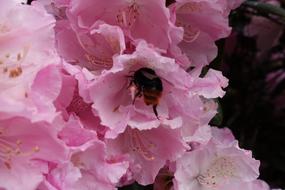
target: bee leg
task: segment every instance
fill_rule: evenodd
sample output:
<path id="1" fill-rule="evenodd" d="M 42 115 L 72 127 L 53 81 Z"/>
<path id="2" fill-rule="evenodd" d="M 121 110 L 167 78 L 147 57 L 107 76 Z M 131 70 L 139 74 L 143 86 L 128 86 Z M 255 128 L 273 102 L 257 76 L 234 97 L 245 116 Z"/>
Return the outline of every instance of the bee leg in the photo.
<path id="1" fill-rule="evenodd" d="M 153 105 L 153 110 L 158 120 L 160 120 L 158 116 L 157 108 L 157 104 Z"/>
<path id="2" fill-rule="evenodd" d="M 141 90 L 138 90 L 135 95 L 133 100 L 132 104 L 134 104 L 137 97 L 141 97 L 142 95 Z"/>
<path id="3" fill-rule="evenodd" d="M 128 83 L 127 89 L 129 89 L 133 83 L 135 81 L 131 80 L 130 79 L 129 85 Z"/>

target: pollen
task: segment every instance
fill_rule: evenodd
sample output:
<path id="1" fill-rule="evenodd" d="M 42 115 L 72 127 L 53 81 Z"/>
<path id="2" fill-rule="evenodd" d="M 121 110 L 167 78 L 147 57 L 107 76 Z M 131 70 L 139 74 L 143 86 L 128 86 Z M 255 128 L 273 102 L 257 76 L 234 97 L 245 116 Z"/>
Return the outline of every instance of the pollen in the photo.
<path id="1" fill-rule="evenodd" d="M 12 78 L 16 78 L 20 76 L 23 72 L 22 66 L 21 66 L 27 55 L 28 54 L 29 46 L 24 46 L 20 51 L 13 53 L 6 53 L 2 56 L 0 56 L 0 68 L 4 74 L 6 74 L 7 77 Z"/>
<path id="2" fill-rule="evenodd" d="M 21 75 L 22 73 L 23 72 L 21 67 L 16 67 L 18 68 L 12 69 L 9 71 L 9 77 L 11 78 L 15 78 Z"/>
<path id="3" fill-rule="evenodd" d="M 236 168 L 234 162 L 231 158 L 225 157 L 221 157 L 217 159 L 216 159 L 206 171 L 198 176 L 197 179 L 197 180 L 200 184 L 210 188 L 216 188 L 227 179 L 235 176 Z"/>

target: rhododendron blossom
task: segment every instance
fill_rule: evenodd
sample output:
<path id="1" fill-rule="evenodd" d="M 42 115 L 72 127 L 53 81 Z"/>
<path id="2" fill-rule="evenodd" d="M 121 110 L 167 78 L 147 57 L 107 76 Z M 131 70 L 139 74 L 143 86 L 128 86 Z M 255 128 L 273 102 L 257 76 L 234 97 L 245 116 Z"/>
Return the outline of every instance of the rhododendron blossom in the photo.
<path id="1" fill-rule="evenodd" d="M 124 175 L 128 167 L 128 162 L 122 156 L 110 155 L 108 156 L 106 152 L 106 147 L 104 143 L 93 138 L 85 147 L 84 145 L 78 146 L 73 146 L 73 150 L 70 156 L 70 162 L 59 165 L 55 167 L 50 168 L 49 174 L 46 177 L 45 181 L 41 185 L 41 189 L 50 189 L 51 187 L 55 188 L 64 189 L 102 189 L 111 190 L 115 189 L 115 185 L 119 182 L 120 178 Z M 66 138 L 65 141 L 69 144 L 71 139 Z M 68 134 L 69 138 L 74 138 L 77 136 L 72 137 Z M 73 133 L 73 135 L 77 135 L 77 133 Z"/>
<path id="2" fill-rule="evenodd" d="M 148 42 L 158 47 L 163 49 L 167 49 L 170 42 L 171 42 L 170 33 L 175 26 L 169 24 L 169 16 L 170 18 L 169 10 L 165 6 L 165 2 L 162 0 L 153 1 L 145 0 L 122 0 L 110 2 L 98 0 L 94 1 L 87 0 L 83 1 L 79 1 L 71 0 L 67 13 L 68 17 L 72 23 L 76 24 L 82 28 L 90 28 L 95 23 L 100 20 L 105 22 L 108 24 L 120 26 L 124 31 L 127 36 L 132 39 L 144 39 Z M 148 31 L 144 29 L 149 28 Z M 158 35 L 161 38 L 157 38 Z"/>
<path id="3" fill-rule="evenodd" d="M 132 128 L 136 128 L 140 130 L 145 129 L 157 128 L 161 124 L 167 125 L 171 128 L 182 127 L 181 115 L 185 114 L 191 110 L 191 105 L 189 104 L 185 104 L 179 105 L 179 98 L 177 101 L 176 98 L 184 94 L 185 95 L 182 100 L 185 102 L 190 102 L 196 95 L 209 96 L 203 92 L 199 88 L 200 85 L 205 88 L 212 88 L 212 85 L 202 84 L 208 77 L 197 79 L 195 79 L 176 64 L 175 65 L 175 60 L 160 55 L 153 49 L 148 46 L 145 42 L 141 41 L 136 47 L 136 51 L 132 54 L 126 54 L 115 57 L 114 62 L 114 66 L 108 71 L 99 76 L 90 86 L 90 94 L 93 101 L 93 108 L 97 111 L 98 115 L 101 119 L 103 125 L 107 126 L 111 130 L 105 135 L 113 136 L 124 131 L 127 125 Z M 158 76 L 162 79 L 163 89 L 163 94 L 157 106 L 158 119 L 156 116 L 151 106 L 147 106 L 140 97 L 134 101 L 135 96 L 132 88 L 138 88 L 134 86 L 130 86 L 130 81 L 129 77 L 140 68 L 152 68 Z M 216 90 L 221 90 L 220 81 L 217 80 Z M 223 90 L 216 95 L 214 95 L 215 98 L 219 94 L 223 95 Z M 99 91 L 104 92 L 102 96 L 96 92 Z M 191 87 L 193 87 L 193 92 L 190 91 Z M 190 107 L 185 108 L 186 105 Z"/>
<path id="4" fill-rule="evenodd" d="M 119 27 L 106 24 L 102 23 L 97 23 L 91 28 L 87 31 L 79 28 L 75 33 L 72 29 L 68 22 L 64 21 L 59 21 L 57 28 L 58 52 L 68 61 L 74 64 L 81 65 L 87 68 L 92 71 L 99 71 L 105 69 L 110 69 L 113 64 L 112 56 L 120 54 L 125 50 L 125 45 L 124 36 L 122 31 Z"/>
<path id="5" fill-rule="evenodd" d="M 58 84 L 47 84 L 46 88 L 50 88 L 50 93 L 47 95 L 42 87 L 37 87 L 37 83 L 41 83 L 40 78 L 57 77 L 48 71 L 49 69 L 40 70 L 47 66 L 59 63 L 59 58 L 56 54 L 54 46 L 54 38 L 53 29 L 55 22 L 51 15 L 48 15 L 43 8 L 37 7 L 33 7 L 26 5 L 17 4 L 16 2 L 2 0 L 0 2 L 1 6 L 0 25 L 0 48 L 1 52 L 0 57 L 0 67 L 1 71 L 0 80 L 0 101 L 1 105 L 0 112 L 0 118 L 8 118 L 14 115 L 24 116 L 34 120 L 44 119 L 50 121 L 55 117 L 55 109 L 51 106 L 38 101 L 39 99 L 52 102 L 56 97 L 58 90 Z"/>
<path id="6" fill-rule="evenodd" d="M 231 30 L 228 24 L 228 17 L 229 11 L 239 5 L 240 5 L 241 1 L 226 1 L 224 0 L 220 1 L 212 0 L 214 1 L 202 0 L 177 0 L 177 2 L 171 5 L 172 21 L 175 25 L 183 28 L 184 32 L 182 41 L 178 45 L 180 49 L 178 49 L 173 46 L 170 52 L 171 52 L 172 56 L 176 57 L 181 65 L 186 68 L 192 67 L 197 68 L 198 72 L 200 72 L 203 66 L 208 65 L 217 55 L 217 48 L 214 42 L 218 39 L 223 38 L 229 35 Z"/>
<path id="7" fill-rule="evenodd" d="M 174 161 L 179 157 L 189 148 L 183 141 L 180 135 L 180 131 L 176 129 L 176 130 L 169 129 L 164 126 L 160 126 L 160 127 L 153 129 L 142 130 L 127 128 L 124 133 L 120 134 L 116 139 L 107 141 L 111 152 L 118 152 L 122 154 L 129 154 L 130 164 L 130 169 L 134 179 L 141 184 L 145 185 L 153 183 L 156 176 L 158 172 L 165 164 L 167 160 Z M 161 141 L 161 139 L 167 139 L 168 143 Z"/>
<path id="8" fill-rule="evenodd" d="M 39 183 L 43 180 L 44 174 L 48 172 L 47 168 L 49 164 L 58 164 L 64 162 L 68 155 L 67 149 L 62 141 L 58 140 L 56 134 L 59 129 L 56 123 L 51 124 L 44 122 L 31 123 L 28 119 L 18 117 L 5 120 L 0 120 L 0 174 L 1 178 L 0 183 L 0 187 L 7 189 L 35 189 Z"/>
<path id="9" fill-rule="evenodd" d="M 178 189 L 198 189 L 196 190 L 203 189 L 203 190 L 210 189 L 228 189 L 228 185 L 233 185 L 238 184 L 244 182 L 249 182 L 255 180 L 258 176 L 258 172 L 259 162 L 251 157 L 251 153 L 247 151 L 242 150 L 238 147 L 237 142 L 233 140 L 226 142 L 220 142 L 224 139 L 217 139 L 224 136 L 226 134 L 222 134 L 217 137 L 217 133 L 209 143 L 205 145 L 201 145 L 198 149 L 185 153 L 184 156 L 177 160 L 176 170 L 174 175 L 175 177 L 175 188 Z M 223 131 L 219 133 L 225 133 Z"/>
<path id="10" fill-rule="evenodd" d="M 257 180 L 259 173 L 259 162 L 253 158 L 251 152 L 241 149 L 230 130 L 211 127 L 211 121 L 218 112 L 220 98 L 224 96 L 228 81 L 221 71 L 206 67 L 217 55 L 216 40 L 229 36 L 231 29 L 228 23 L 230 11 L 241 4 L 243 0 L 177 0 L 167 7 L 165 0 L 35 0 L 28 6 L 25 1 L 13 0 L 0 0 L 0 190 L 115 190 L 121 187 L 135 182 L 141 185 L 154 184 L 154 189 L 159 190 L 171 189 L 180 190 L 227 190 L 233 188 L 251 190 L 256 189 L 265 190 L 269 188 L 265 182 Z"/>

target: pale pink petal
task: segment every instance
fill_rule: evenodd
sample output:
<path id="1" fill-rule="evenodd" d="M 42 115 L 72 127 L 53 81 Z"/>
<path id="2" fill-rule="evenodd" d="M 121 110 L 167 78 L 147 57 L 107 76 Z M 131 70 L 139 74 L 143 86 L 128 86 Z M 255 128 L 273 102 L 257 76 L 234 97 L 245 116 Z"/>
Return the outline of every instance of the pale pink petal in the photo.
<path id="1" fill-rule="evenodd" d="M 179 130 L 169 129 L 165 127 L 161 126 L 155 129 L 145 130 L 141 130 L 128 128 L 124 133 L 119 135 L 116 139 L 108 141 L 108 145 L 112 152 L 117 152 L 130 155 L 131 164 L 130 169 L 134 179 L 140 183 L 140 184 L 145 185 L 153 183 L 155 178 L 159 171 L 166 163 L 166 161 L 174 161 L 183 154 L 187 147 L 181 138 Z M 161 139 L 167 139 L 168 143 L 166 143 Z"/>

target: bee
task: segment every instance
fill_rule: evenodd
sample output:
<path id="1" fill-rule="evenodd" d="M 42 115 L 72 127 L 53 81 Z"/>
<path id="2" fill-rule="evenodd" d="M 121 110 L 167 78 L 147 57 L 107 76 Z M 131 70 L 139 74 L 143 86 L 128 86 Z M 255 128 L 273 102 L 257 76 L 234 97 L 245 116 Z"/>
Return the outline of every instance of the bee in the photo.
<path id="1" fill-rule="evenodd" d="M 149 68 L 144 67 L 134 72 L 135 73 L 131 76 L 131 80 L 129 86 L 135 87 L 134 90 L 133 100 L 133 104 L 134 104 L 137 97 L 142 97 L 143 95 L 144 103 L 147 105 L 152 105 L 153 107 L 153 111 L 157 118 L 158 118 L 157 107 L 159 103 L 160 99 L 162 95 L 163 87 L 161 79 L 156 75 L 155 71 Z"/>

